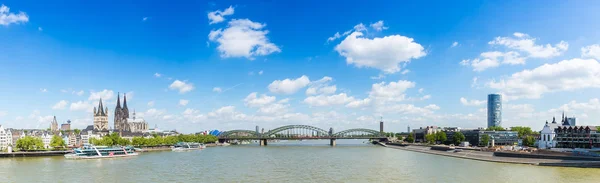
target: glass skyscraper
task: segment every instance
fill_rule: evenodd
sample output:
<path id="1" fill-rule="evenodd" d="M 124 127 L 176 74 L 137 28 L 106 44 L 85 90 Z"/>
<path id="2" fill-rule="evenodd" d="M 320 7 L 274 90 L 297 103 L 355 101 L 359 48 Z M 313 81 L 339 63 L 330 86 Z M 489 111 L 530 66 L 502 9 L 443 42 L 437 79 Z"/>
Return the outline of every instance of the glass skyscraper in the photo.
<path id="1" fill-rule="evenodd" d="M 499 94 L 490 94 L 488 95 L 487 106 L 487 117 L 488 127 L 501 126 L 502 117 L 502 96 Z"/>

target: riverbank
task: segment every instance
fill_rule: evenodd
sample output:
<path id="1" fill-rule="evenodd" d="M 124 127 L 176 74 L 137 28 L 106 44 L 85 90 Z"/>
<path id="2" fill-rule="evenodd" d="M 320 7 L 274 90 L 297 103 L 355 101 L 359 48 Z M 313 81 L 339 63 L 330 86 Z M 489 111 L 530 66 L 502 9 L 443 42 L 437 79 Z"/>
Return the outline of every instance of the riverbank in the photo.
<path id="1" fill-rule="evenodd" d="M 401 146 L 389 145 L 386 147 L 403 150 L 423 153 L 437 155 L 466 159 L 482 161 L 491 162 L 501 163 L 522 164 L 528 165 L 547 166 L 573 167 L 588 168 L 600 168 L 600 162 L 596 161 L 567 160 L 557 159 L 524 158 L 512 157 L 504 157 L 494 156 L 494 152 L 472 151 L 451 152 L 445 151 L 431 150 L 431 147 L 427 146 Z"/>

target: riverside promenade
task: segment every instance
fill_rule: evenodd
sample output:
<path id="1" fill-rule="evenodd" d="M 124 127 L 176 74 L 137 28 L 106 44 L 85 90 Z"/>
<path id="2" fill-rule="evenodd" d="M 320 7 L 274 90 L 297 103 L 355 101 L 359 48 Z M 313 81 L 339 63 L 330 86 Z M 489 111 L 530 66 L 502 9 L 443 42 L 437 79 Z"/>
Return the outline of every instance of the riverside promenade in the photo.
<path id="1" fill-rule="evenodd" d="M 459 152 L 452 152 L 435 150 L 431 150 L 431 146 L 403 146 L 389 145 L 386 147 L 397 149 L 416 152 L 445 156 L 457 158 L 468 159 L 482 161 L 501 163 L 523 164 L 527 165 L 550 166 L 570 167 L 593 168 L 600 168 L 600 161 L 591 161 L 573 160 L 551 159 L 529 158 L 505 157 L 494 156 L 494 152 L 489 152 L 466 150 Z"/>

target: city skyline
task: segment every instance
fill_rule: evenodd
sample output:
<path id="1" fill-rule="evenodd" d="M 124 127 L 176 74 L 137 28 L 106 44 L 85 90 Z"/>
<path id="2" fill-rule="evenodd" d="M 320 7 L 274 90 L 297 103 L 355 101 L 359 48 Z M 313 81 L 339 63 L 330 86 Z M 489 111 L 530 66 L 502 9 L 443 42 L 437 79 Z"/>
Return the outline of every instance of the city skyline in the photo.
<path id="1" fill-rule="evenodd" d="M 177 4 L 166 4 L 150 1 L 143 5 L 127 4 L 119 1 L 46 3 L 8 0 L 0 4 L 0 89 L 0 124 L 6 128 L 47 128 L 55 115 L 60 125 L 71 119 L 71 128 L 81 129 L 93 124 L 93 109 L 101 98 L 108 111 L 109 126 L 113 128 L 117 93 L 127 94 L 128 107 L 151 126 L 188 133 L 209 130 L 253 129 L 256 125 L 266 129 L 291 124 L 305 124 L 323 128 L 346 129 L 357 127 L 378 128 L 381 115 L 387 131 L 405 131 L 408 125 L 414 129 L 431 125 L 468 128 L 487 127 L 487 95 L 494 93 L 502 94 L 502 127 L 528 126 L 537 132 L 548 121 L 564 112 L 569 117 L 577 117 L 577 125 L 600 126 L 600 80 L 600 36 L 595 32 L 600 26 L 594 24 L 600 2 L 575 3 L 558 1 L 543 3 L 514 1 L 454 3 L 444 2 L 405 5 L 401 2 L 350 3 L 307 1 L 289 3 L 232 1 L 206 2 L 183 1 Z"/>

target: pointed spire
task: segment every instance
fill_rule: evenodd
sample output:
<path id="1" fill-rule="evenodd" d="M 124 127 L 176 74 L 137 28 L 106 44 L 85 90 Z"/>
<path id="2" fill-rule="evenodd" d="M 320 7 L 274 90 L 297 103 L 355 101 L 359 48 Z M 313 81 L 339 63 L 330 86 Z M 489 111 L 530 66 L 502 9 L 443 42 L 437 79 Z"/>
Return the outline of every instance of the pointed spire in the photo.
<path id="1" fill-rule="evenodd" d="M 104 116 L 106 115 L 103 107 L 102 100 L 100 97 L 99 106 L 98 108 L 100 109 L 98 111 L 99 115 Z"/>
<path id="2" fill-rule="evenodd" d="M 123 118 L 127 119 L 128 117 L 129 119 L 129 111 L 127 105 L 126 97 L 126 93 L 124 93 L 124 97 L 123 108 Z"/>
<path id="3" fill-rule="evenodd" d="M 117 100 L 117 104 L 116 108 L 118 109 L 121 108 L 120 101 L 120 93 L 118 93 Z"/>
<path id="4" fill-rule="evenodd" d="M 124 99 L 123 108 L 127 108 L 126 94 L 125 92 L 124 94 Z"/>

